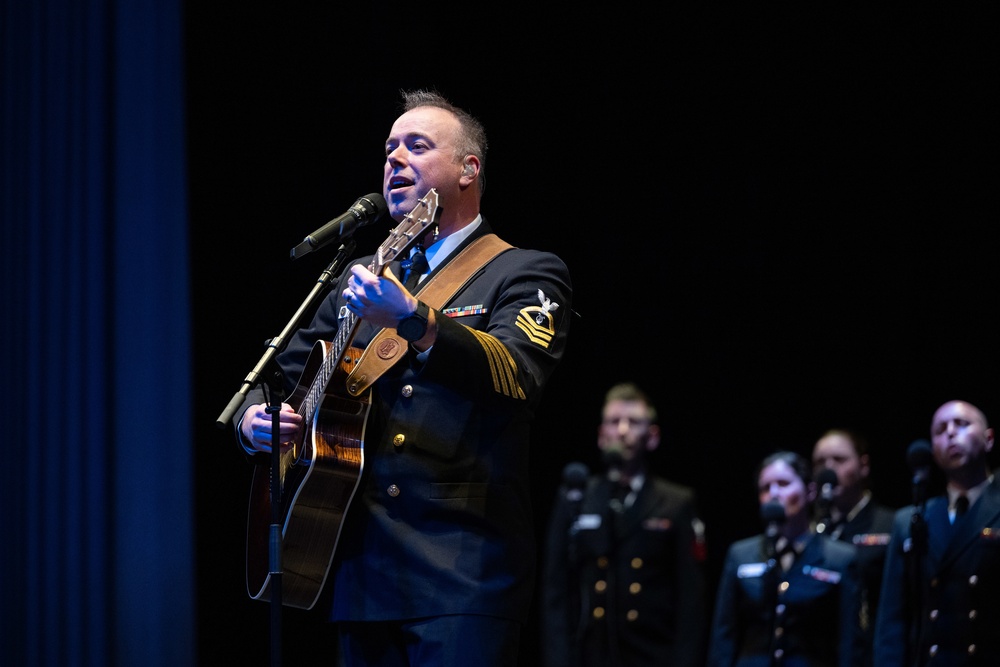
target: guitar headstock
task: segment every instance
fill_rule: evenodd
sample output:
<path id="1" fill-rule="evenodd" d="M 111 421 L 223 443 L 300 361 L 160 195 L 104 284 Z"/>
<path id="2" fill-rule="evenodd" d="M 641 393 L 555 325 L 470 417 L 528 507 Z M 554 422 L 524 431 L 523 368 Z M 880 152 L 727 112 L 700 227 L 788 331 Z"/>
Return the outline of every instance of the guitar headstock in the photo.
<path id="1" fill-rule="evenodd" d="M 435 224 L 440 213 L 439 204 L 439 196 L 436 190 L 432 188 L 391 232 L 388 238 L 376 252 L 371 270 L 379 275 L 386 264 L 407 253 L 425 233 L 431 225 Z"/>

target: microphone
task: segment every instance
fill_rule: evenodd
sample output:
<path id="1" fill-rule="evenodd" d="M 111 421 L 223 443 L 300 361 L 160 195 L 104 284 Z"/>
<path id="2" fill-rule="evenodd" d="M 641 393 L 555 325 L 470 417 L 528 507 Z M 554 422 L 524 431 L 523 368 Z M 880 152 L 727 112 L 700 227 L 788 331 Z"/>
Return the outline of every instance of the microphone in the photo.
<path id="1" fill-rule="evenodd" d="M 607 478 L 610 483 L 609 509 L 620 514 L 625 508 L 625 503 L 630 490 L 622 470 L 624 463 L 624 445 L 620 442 L 612 442 L 603 451 L 602 459 L 607 469 Z"/>
<path id="2" fill-rule="evenodd" d="M 576 544 L 576 536 L 580 529 L 580 511 L 586 485 L 590 472 L 586 465 L 580 462 L 571 462 L 564 467 L 562 475 L 563 483 L 566 489 L 565 497 L 569 505 L 570 511 L 570 516 L 568 532 L 569 538 L 567 553 L 571 567 L 576 568 L 578 564 L 578 548 Z"/>
<path id="3" fill-rule="evenodd" d="M 607 475 L 609 480 L 615 483 L 620 482 L 622 475 L 621 469 L 624 463 L 623 446 L 619 443 L 611 444 L 608 449 L 604 450 L 602 457 L 604 463 L 607 468 Z"/>
<path id="4" fill-rule="evenodd" d="M 910 523 L 910 533 L 913 553 L 919 557 L 926 553 L 928 536 L 927 525 L 923 513 L 927 497 L 927 487 L 930 474 L 930 466 L 933 460 L 933 452 L 931 444 L 926 440 L 921 439 L 913 442 L 908 448 L 906 456 L 907 462 L 913 473 L 913 510 Z"/>
<path id="5" fill-rule="evenodd" d="M 766 524 L 765 533 L 768 543 L 768 556 L 773 558 L 776 554 L 776 544 L 780 529 L 786 520 L 786 515 L 784 506 L 778 500 L 771 500 L 761 505 L 761 520 Z"/>
<path id="6" fill-rule="evenodd" d="M 817 475 L 817 482 L 820 487 L 820 500 L 827 503 L 832 503 L 834 491 L 838 485 L 838 478 L 836 472 L 830 468 L 825 468 Z"/>
<path id="7" fill-rule="evenodd" d="M 580 462 L 571 462 L 564 467 L 562 475 L 563 482 L 566 487 L 566 498 L 571 504 L 578 505 L 583 498 L 585 486 L 590 473 L 586 465 Z"/>
<path id="8" fill-rule="evenodd" d="M 359 228 L 375 222 L 387 212 L 388 208 L 384 197 L 378 193 L 371 193 L 360 198 L 343 214 L 330 221 L 306 237 L 303 241 L 291 250 L 291 258 L 296 259 L 326 245 L 335 240 L 349 237 Z"/>
<path id="9" fill-rule="evenodd" d="M 816 533 L 825 533 L 831 522 L 831 514 L 830 512 L 834 497 L 834 491 L 838 484 L 838 480 L 836 472 L 830 468 L 824 468 L 817 476 L 816 481 L 820 488 L 820 493 L 817 504 L 819 512 L 819 520 L 816 527 Z"/>
<path id="10" fill-rule="evenodd" d="M 907 462 L 913 474 L 913 491 L 914 505 L 921 505 L 926 499 L 927 484 L 930 474 L 930 467 L 933 461 L 933 454 L 932 447 L 929 441 L 921 439 L 913 442 L 908 448 L 906 456 Z"/>

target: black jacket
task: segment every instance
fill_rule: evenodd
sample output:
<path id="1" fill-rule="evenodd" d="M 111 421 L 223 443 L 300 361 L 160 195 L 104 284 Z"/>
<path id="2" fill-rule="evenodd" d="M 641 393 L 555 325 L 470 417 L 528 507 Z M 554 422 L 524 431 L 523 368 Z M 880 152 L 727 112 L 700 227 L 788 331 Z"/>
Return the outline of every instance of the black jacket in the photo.
<path id="1" fill-rule="evenodd" d="M 852 518 L 838 526 L 830 533 L 831 537 L 855 546 L 862 578 L 862 608 L 860 622 L 865 641 L 866 652 L 864 665 L 872 665 L 874 629 L 878 606 L 884 564 L 896 510 L 879 504 L 872 499 Z"/>
<path id="2" fill-rule="evenodd" d="M 577 511 L 561 488 L 548 527 L 542 592 L 543 647 L 546 667 L 606 666 L 637 667 L 660 665 L 691 667 L 702 664 L 707 619 L 703 534 L 692 489 L 649 476 L 632 504 L 619 513 L 610 508 L 611 483 L 604 476 L 591 477 L 576 520 Z"/>
<path id="3" fill-rule="evenodd" d="M 325 593 L 332 599 L 330 620 L 397 620 L 457 613 L 490 615 L 520 621 L 527 619 L 535 585 L 536 555 L 529 489 L 529 435 L 545 385 L 565 351 L 571 312 L 571 285 L 567 266 L 552 253 L 514 248 L 502 253 L 471 279 L 437 314 L 438 336 L 425 362 L 419 362 L 413 349 L 377 381 L 371 391 L 371 405 L 363 422 L 362 473 L 344 519 Z M 318 342 L 334 339 L 344 304 L 341 296 L 350 272 L 344 272 L 318 309 L 309 326 L 296 331 L 278 360 L 290 395 Z M 377 330 L 362 320 L 357 326 L 354 346 L 363 350 Z M 491 231 L 485 219 L 460 248 Z M 261 393 L 253 392 L 245 405 L 262 402 Z M 370 266 L 371 256 L 353 262 Z M 398 261 L 389 267 L 401 277 Z M 338 536 L 324 535 L 316 539 L 331 540 Z"/>
<path id="4" fill-rule="evenodd" d="M 864 650 L 859 624 L 860 604 L 860 578 L 856 548 L 814 533 L 787 572 L 768 567 L 765 536 L 759 535 L 733 543 L 728 549 L 718 589 L 709 647 L 708 666 L 713 667 L 773 667 L 771 655 L 780 650 L 780 659 L 776 664 L 788 667 L 856 667 L 863 660 Z"/>
<path id="5" fill-rule="evenodd" d="M 927 501 L 922 520 L 927 529 L 927 548 L 919 549 L 919 540 L 912 540 L 911 525 L 914 519 L 914 506 L 906 507 L 896 513 L 894 528 L 886 560 L 875 635 L 875 664 L 879 667 L 994 665 L 1000 663 L 1000 486 L 995 478 L 964 516 L 952 526 L 948 517 L 948 498 L 942 494 Z M 919 573 L 914 579 L 914 569 Z"/>

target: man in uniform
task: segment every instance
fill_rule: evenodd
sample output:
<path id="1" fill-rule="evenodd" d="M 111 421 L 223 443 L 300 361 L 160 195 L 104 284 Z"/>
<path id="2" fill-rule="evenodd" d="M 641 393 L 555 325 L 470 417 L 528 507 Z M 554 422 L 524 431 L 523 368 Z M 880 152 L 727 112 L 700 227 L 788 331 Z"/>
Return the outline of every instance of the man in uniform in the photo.
<path id="1" fill-rule="evenodd" d="M 703 645 L 707 624 L 703 563 L 705 549 L 703 527 L 697 515 L 694 490 L 652 475 L 647 456 L 661 444 L 656 409 L 646 394 L 633 383 L 619 383 L 606 393 L 597 440 L 608 472 L 578 479 L 579 487 L 574 489 L 572 478 L 560 489 L 550 521 L 545 555 L 542 597 L 542 614 L 545 666 L 550 667 L 650 667 L 657 665 L 692 667 L 703 665 Z"/>
<path id="2" fill-rule="evenodd" d="M 930 498 L 923 507 L 916 505 L 897 511 L 889 545 L 875 630 L 875 664 L 881 667 L 904 667 L 931 665 L 996 665 L 1000 659 L 1000 489 L 991 472 L 987 458 L 994 444 L 994 433 L 982 411 L 967 401 L 951 400 L 938 407 L 930 424 L 933 459 L 947 480 L 946 494 Z"/>

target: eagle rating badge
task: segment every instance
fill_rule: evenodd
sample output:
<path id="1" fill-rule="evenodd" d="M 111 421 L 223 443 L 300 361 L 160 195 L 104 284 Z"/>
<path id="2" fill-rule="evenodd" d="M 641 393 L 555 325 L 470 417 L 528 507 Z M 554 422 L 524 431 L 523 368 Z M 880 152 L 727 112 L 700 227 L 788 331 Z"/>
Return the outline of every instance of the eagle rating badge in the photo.
<path id="1" fill-rule="evenodd" d="M 558 303 L 552 302 L 540 288 L 538 294 L 540 306 L 528 306 L 520 311 L 516 324 L 527 336 L 529 340 L 546 348 L 550 345 L 555 333 L 552 314 L 559 307 Z"/>

